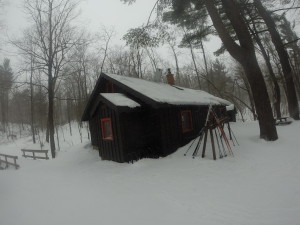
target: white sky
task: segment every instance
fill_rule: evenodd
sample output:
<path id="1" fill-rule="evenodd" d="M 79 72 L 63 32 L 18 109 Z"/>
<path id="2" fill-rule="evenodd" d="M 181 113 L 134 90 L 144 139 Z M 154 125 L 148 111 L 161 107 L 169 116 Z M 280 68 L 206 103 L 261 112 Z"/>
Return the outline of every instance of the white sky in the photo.
<path id="1" fill-rule="evenodd" d="M 100 31 L 101 26 L 109 27 L 113 27 L 117 33 L 113 41 L 113 44 L 121 44 L 125 43 L 121 39 L 128 29 L 136 27 L 146 23 L 150 14 L 150 12 L 156 1 L 157 0 L 139 0 L 134 4 L 130 5 L 124 4 L 119 0 L 83 0 L 79 7 L 81 12 L 78 18 L 82 26 L 92 33 Z M 22 8 L 23 4 L 23 0 L 6 0 L 7 4 L 4 9 L 1 16 L 2 18 L 2 23 L 7 34 L 11 37 L 17 37 L 22 35 L 22 32 L 29 24 L 26 14 Z M 1 59 L 4 55 L 10 57 L 11 51 L 7 49 L 7 45 L 2 42 L 0 57 Z"/>
<path id="2" fill-rule="evenodd" d="M 147 23 L 148 17 L 156 1 L 157 0 L 138 0 L 132 5 L 123 4 L 120 0 L 83 0 L 80 6 L 81 14 L 79 17 L 83 27 L 92 33 L 100 31 L 101 26 L 109 27 L 113 27 L 117 33 L 112 44 L 125 44 L 121 39 L 128 29 L 140 26 Z M 23 0 L 3 0 L 7 2 L 7 4 L 0 12 L 0 16 L 4 27 L 9 36 L 16 38 L 16 37 L 21 36 L 22 32 L 29 24 L 25 13 L 22 8 Z M 211 54 L 220 47 L 220 40 L 216 37 L 212 37 L 210 41 L 205 43 L 206 50 Z M 2 40 L 0 55 L 0 59 L 2 62 L 3 57 L 10 57 L 14 63 L 14 56 L 11 52 L 11 49 L 7 49 L 7 44 Z M 166 57 L 170 55 L 169 50 L 160 49 Z"/>
<path id="3" fill-rule="evenodd" d="M 80 5 L 80 9 L 81 13 L 78 19 L 79 19 L 84 27 L 92 33 L 100 30 L 101 25 L 108 27 L 114 27 L 117 32 L 116 38 L 115 42 L 121 42 L 119 41 L 129 28 L 140 26 L 146 23 L 148 19 L 151 10 L 156 1 L 157 0 L 139 0 L 134 4 L 130 5 L 124 4 L 118 0 L 83 0 Z M 7 32 L 11 35 L 15 36 L 21 34 L 21 30 L 29 24 L 26 18 L 26 15 L 22 9 L 23 0 L 9 0 L 8 4 L 5 8 L 5 12 L 3 14 L 3 25 L 7 28 Z"/>
<path id="4" fill-rule="evenodd" d="M 92 33 L 100 31 L 101 26 L 109 27 L 113 27 L 117 33 L 111 44 L 125 44 L 121 39 L 128 29 L 140 26 L 147 23 L 151 11 L 156 1 L 157 0 L 137 0 L 133 5 L 124 4 L 119 0 L 83 0 L 80 6 L 81 13 L 79 17 L 82 26 Z M 22 35 L 22 30 L 29 25 L 25 12 L 22 8 L 23 0 L 6 0 L 7 2 L 2 18 L 3 24 L 9 36 L 14 38 Z M 0 61 L 4 57 L 12 58 L 12 63 L 13 61 L 14 55 L 11 50 L 7 48 L 7 44 L 3 43 L 1 47 L 2 51 L 0 53 Z M 221 44 L 215 44 L 218 38 L 213 38 L 212 43 L 206 43 L 208 50 L 215 51 Z M 166 57 L 172 54 L 167 50 L 161 50 Z"/>

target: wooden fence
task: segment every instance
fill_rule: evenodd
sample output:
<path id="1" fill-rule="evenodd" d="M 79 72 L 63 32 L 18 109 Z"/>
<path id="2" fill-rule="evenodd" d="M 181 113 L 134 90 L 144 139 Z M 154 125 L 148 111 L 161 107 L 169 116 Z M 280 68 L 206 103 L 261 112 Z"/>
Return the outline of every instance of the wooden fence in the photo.
<path id="1" fill-rule="evenodd" d="M 4 162 L 5 166 L 4 168 L 8 168 L 9 165 L 11 165 L 15 167 L 17 169 L 21 166 L 19 166 L 16 161 L 18 158 L 18 156 L 13 156 L 4 154 L 0 154 L 0 168 L 4 169 L 1 166 L 2 162 L 3 164 Z M 13 162 L 9 161 L 10 160 L 11 160 L 12 158 Z"/>
<path id="2" fill-rule="evenodd" d="M 23 153 L 23 157 L 27 158 L 27 157 L 35 159 L 47 159 L 47 160 L 49 159 L 48 154 L 48 150 L 37 150 L 25 149 L 21 149 L 21 150 Z M 29 155 L 25 153 L 32 153 L 32 155 Z M 39 155 L 41 154 L 45 155 L 46 156 L 41 156 Z M 40 154 L 38 155 L 36 154 Z"/>

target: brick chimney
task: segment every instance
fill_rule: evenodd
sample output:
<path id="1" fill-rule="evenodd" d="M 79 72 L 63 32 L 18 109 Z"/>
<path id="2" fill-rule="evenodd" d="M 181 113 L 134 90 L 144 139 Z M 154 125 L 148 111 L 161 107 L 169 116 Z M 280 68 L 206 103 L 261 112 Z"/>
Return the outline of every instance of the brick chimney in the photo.
<path id="1" fill-rule="evenodd" d="M 174 75 L 172 74 L 170 68 L 168 68 L 168 71 L 166 76 L 167 82 L 169 85 L 175 85 Z"/>

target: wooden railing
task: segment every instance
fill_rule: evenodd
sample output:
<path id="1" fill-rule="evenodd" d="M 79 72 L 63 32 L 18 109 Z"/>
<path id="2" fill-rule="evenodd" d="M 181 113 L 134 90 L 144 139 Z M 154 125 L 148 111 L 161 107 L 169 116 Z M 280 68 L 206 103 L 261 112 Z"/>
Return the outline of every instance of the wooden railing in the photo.
<path id="1" fill-rule="evenodd" d="M 47 159 L 47 160 L 49 159 L 48 154 L 48 150 L 37 150 L 25 149 L 21 149 L 21 150 L 23 153 L 23 157 L 27 158 L 27 157 L 35 159 Z M 35 154 L 41 154 L 39 153 L 45 154 L 45 156 L 42 156 L 38 155 L 38 156 Z M 29 155 L 25 153 L 32 153 L 32 155 Z"/>
<path id="2" fill-rule="evenodd" d="M 289 117 L 282 117 L 274 119 L 276 120 L 275 125 L 287 125 L 292 123 L 292 121 L 287 119 L 289 119 Z"/>
<path id="3" fill-rule="evenodd" d="M 11 165 L 15 167 L 17 169 L 21 166 L 19 166 L 16 161 L 18 158 L 18 156 L 13 156 L 4 154 L 0 154 L 0 168 L 2 168 L 1 165 L 3 163 L 5 164 L 5 168 L 8 168 L 9 165 Z M 10 162 L 9 159 L 13 159 L 13 162 Z"/>

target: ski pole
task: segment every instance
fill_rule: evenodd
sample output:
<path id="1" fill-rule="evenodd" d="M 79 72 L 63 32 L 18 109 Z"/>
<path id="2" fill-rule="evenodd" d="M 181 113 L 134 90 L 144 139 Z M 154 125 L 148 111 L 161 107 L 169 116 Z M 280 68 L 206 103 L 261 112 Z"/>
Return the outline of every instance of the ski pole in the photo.
<path id="1" fill-rule="evenodd" d="M 221 136 L 219 129 L 218 131 L 220 140 L 221 143 L 224 156 L 227 157 L 227 153 L 225 148 L 224 145 L 222 138 L 222 134 Z"/>
<path id="2" fill-rule="evenodd" d="M 232 132 L 232 128 L 231 130 L 232 134 L 238 146 L 240 146 L 233 131 Z"/>
<path id="3" fill-rule="evenodd" d="M 199 137 L 199 136 L 195 138 L 185 153 L 184 155 L 185 157 L 194 143 Z"/>
<path id="4" fill-rule="evenodd" d="M 200 131 L 198 137 L 193 140 L 193 141 L 185 153 L 184 156 L 186 156 L 192 146 L 197 139 L 200 138 L 201 135 L 204 129 L 204 126 Z"/>
<path id="5" fill-rule="evenodd" d="M 222 127 L 222 125 L 215 112 L 212 109 L 212 114 L 215 118 L 217 125 L 217 126 L 221 133 L 224 139 L 226 145 L 230 154 L 233 156 L 234 156 L 229 142 L 224 131 Z"/>
<path id="6" fill-rule="evenodd" d="M 233 145 L 234 146 L 235 146 L 234 139 L 233 141 L 232 135 L 232 131 L 228 120 L 227 125 L 228 130 L 230 138 L 230 139 Z"/>
<path id="7" fill-rule="evenodd" d="M 223 158 L 223 157 L 220 146 L 217 133 L 216 130 L 217 129 L 214 129 L 216 138 L 219 151 L 219 157 L 222 158 Z"/>
<path id="8" fill-rule="evenodd" d="M 199 147 L 200 149 L 201 142 L 203 138 L 205 131 L 206 128 L 207 130 L 207 125 L 209 120 L 210 112 L 211 114 L 212 104 L 210 103 L 207 114 L 204 127 L 202 128 L 203 132 L 202 130 L 199 141 L 197 145 L 193 154 L 193 158 L 195 158 L 195 157 L 198 153 Z"/>
<path id="9" fill-rule="evenodd" d="M 230 155 L 234 156 L 233 153 L 233 151 L 232 150 L 229 142 L 224 131 L 221 127 L 218 127 L 224 139 L 226 145 L 230 154 Z"/>
<path id="10" fill-rule="evenodd" d="M 200 138 L 199 136 L 199 140 L 194 151 L 192 155 L 194 159 L 195 157 L 196 156 L 197 156 L 199 149 L 201 145 L 202 140 L 205 132 L 202 132 Z"/>

